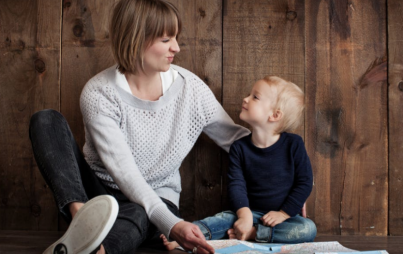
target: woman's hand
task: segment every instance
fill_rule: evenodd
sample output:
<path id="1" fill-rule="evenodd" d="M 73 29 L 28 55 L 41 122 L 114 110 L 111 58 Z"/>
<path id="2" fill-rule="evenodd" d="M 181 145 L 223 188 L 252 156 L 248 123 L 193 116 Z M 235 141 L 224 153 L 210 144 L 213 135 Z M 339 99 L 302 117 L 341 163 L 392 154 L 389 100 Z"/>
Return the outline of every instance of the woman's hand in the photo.
<path id="1" fill-rule="evenodd" d="M 180 221 L 172 228 L 170 234 L 170 238 L 176 240 L 178 244 L 188 251 L 193 251 L 196 246 L 197 250 L 197 254 L 206 254 L 215 253 L 214 248 L 207 243 L 204 236 L 200 230 L 199 227 L 191 223 L 184 221 Z"/>
<path id="2" fill-rule="evenodd" d="M 278 211 L 270 211 L 270 212 L 264 215 L 261 219 L 263 221 L 263 225 L 273 227 L 291 217 L 289 215 L 282 211 L 276 212 Z"/>

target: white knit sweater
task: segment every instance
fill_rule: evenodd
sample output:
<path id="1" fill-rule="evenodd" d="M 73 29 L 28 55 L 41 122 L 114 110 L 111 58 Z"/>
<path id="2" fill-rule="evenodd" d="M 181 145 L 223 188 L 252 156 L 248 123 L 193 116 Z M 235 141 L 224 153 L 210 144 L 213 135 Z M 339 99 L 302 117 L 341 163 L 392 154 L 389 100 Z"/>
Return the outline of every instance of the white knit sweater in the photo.
<path id="1" fill-rule="evenodd" d="M 234 141 L 249 134 L 249 130 L 235 124 L 224 110 L 211 91 L 196 75 L 178 66 L 171 65 L 179 74 L 169 89 L 156 101 L 147 101 L 139 99 L 118 86 L 116 82 L 122 82 L 122 75 L 117 71 L 116 66 L 110 67 L 89 80 L 82 92 L 80 100 L 81 109 L 84 120 L 86 141 L 83 149 L 86 160 L 104 184 L 122 191 L 130 200 L 143 206 L 152 223 L 168 237 L 172 227 L 181 220 L 171 213 L 159 197 L 166 198 L 178 206 L 181 189 L 181 180 L 179 170 L 180 165 L 195 143 L 202 131 L 204 132 L 220 146 L 227 151 Z"/>

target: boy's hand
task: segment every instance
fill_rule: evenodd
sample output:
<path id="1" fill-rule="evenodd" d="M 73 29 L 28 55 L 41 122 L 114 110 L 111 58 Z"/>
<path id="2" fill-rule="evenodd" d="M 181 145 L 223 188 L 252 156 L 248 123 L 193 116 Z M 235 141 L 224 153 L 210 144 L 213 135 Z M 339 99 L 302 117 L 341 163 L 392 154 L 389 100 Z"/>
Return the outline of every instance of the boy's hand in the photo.
<path id="1" fill-rule="evenodd" d="M 306 201 L 303 206 L 302 211 L 301 210 L 302 217 L 307 218 L 306 211 Z"/>
<path id="2" fill-rule="evenodd" d="M 233 228 L 228 230 L 228 234 L 231 236 L 235 235 L 237 240 L 246 240 L 248 239 L 253 226 L 253 216 L 251 210 L 247 207 L 243 207 L 238 210 L 237 213 L 238 220 L 234 223 Z"/>
<path id="3" fill-rule="evenodd" d="M 246 218 L 239 218 L 234 224 L 233 229 L 233 233 L 235 233 L 237 239 L 240 240 L 248 240 L 253 226 L 253 218 L 250 219 Z"/>
<path id="4" fill-rule="evenodd" d="M 264 215 L 261 219 L 263 221 L 263 225 L 273 227 L 291 217 L 289 215 L 282 211 L 276 212 L 278 211 L 270 211 L 270 212 Z"/>

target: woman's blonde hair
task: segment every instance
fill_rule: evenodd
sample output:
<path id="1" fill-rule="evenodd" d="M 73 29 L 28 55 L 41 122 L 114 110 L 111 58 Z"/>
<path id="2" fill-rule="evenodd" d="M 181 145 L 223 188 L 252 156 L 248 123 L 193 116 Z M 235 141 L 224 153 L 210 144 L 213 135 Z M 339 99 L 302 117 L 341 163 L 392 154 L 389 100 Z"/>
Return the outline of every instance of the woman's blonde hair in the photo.
<path id="1" fill-rule="evenodd" d="M 176 36 L 181 32 L 181 20 L 178 11 L 175 6 L 170 3 L 163 0 L 120 0 L 114 8 L 109 28 L 111 41 L 112 52 L 117 65 L 118 70 L 123 74 L 127 72 L 135 74 L 140 70 L 144 71 L 144 66 L 143 62 L 144 52 L 154 41 L 157 37 L 167 36 L 171 37 Z"/>
<path id="2" fill-rule="evenodd" d="M 291 82 L 276 76 L 267 76 L 262 79 L 270 86 L 276 89 L 277 93 L 277 98 L 274 102 L 273 108 L 275 111 L 278 110 L 282 112 L 282 116 L 278 130 L 275 131 L 278 133 L 289 132 L 294 130 L 301 125 L 304 107 L 304 93 L 298 86 Z"/>

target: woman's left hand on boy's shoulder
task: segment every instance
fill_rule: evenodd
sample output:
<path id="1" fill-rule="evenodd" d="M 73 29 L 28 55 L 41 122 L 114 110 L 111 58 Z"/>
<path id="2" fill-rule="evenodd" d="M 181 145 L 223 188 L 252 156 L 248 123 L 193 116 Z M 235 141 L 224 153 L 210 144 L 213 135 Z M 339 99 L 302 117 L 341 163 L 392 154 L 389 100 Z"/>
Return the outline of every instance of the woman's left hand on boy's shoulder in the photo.
<path id="1" fill-rule="evenodd" d="M 263 224 L 263 225 L 273 227 L 281 223 L 287 219 L 291 217 L 290 216 L 284 212 L 280 211 L 270 211 L 262 217 L 260 219 L 262 220 Z"/>

